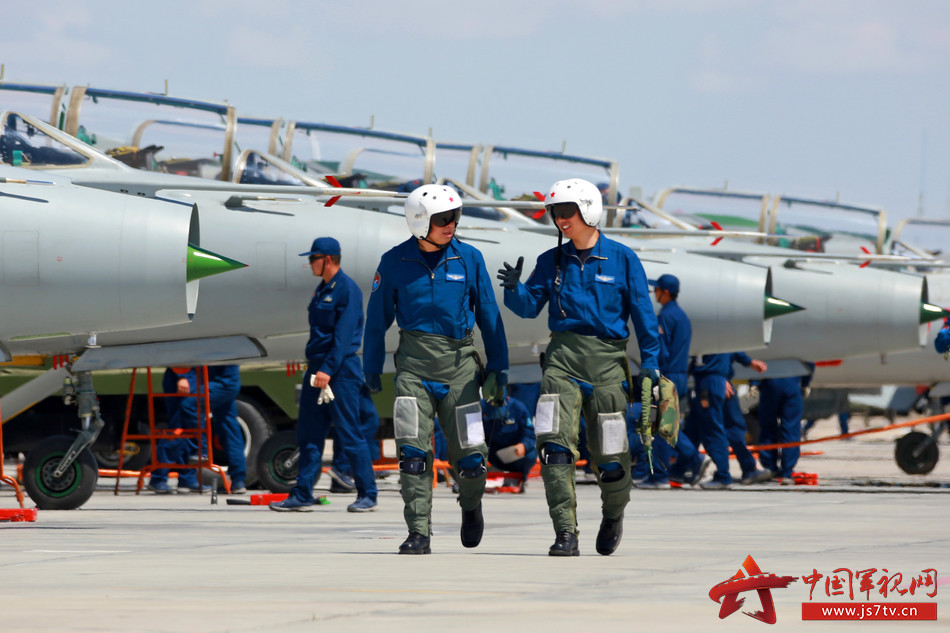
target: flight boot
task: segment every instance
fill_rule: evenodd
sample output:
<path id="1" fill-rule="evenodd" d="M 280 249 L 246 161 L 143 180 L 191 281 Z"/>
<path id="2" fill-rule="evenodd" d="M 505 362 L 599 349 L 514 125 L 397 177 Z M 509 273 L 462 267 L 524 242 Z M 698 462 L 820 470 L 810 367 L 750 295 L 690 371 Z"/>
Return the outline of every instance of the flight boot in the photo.
<path id="1" fill-rule="evenodd" d="M 616 550 L 621 540 L 623 531 L 623 517 L 616 519 L 609 519 L 605 517 L 602 520 L 596 541 L 596 551 L 602 555 L 610 555 Z"/>
<path id="2" fill-rule="evenodd" d="M 479 545 L 483 534 L 484 524 L 481 501 L 475 509 L 467 511 L 462 509 L 462 520 L 460 532 L 461 542 L 465 548 L 473 548 Z"/>
<path id="3" fill-rule="evenodd" d="M 430 543 L 430 538 L 417 532 L 411 532 L 405 541 L 400 545 L 398 554 L 418 555 L 431 554 Z"/>
<path id="4" fill-rule="evenodd" d="M 557 533 L 556 541 L 549 550 L 549 556 L 580 556 L 577 535 L 573 532 L 565 530 Z"/>

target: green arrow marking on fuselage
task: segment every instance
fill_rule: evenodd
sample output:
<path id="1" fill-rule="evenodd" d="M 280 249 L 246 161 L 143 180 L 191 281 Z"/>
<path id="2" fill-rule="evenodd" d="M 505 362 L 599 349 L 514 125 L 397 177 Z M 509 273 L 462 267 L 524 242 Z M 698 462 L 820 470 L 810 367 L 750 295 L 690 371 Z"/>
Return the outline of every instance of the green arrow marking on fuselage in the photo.
<path id="1" fill-rule="evenodd" d="M 798 311 L 805 310 L 805 308 L 774 297 L 766 293 L 764 305 L 764 318 L 768 319 Z"/>
<path id="2" fill-rule="evenodd" d="M 947 316 L 947 311 L 940 307 L 935 305 L 922 302 L 920 309 L 920 324 L 924 324 L 930 322 L 943 318 Z"/>
<path id="3" fill-rule="evenodd" d="M 247 264 L 214 253 L 197 247 L 188 243 L 186 278 L 188 282 L 214 275 L 245 267 Z"/>

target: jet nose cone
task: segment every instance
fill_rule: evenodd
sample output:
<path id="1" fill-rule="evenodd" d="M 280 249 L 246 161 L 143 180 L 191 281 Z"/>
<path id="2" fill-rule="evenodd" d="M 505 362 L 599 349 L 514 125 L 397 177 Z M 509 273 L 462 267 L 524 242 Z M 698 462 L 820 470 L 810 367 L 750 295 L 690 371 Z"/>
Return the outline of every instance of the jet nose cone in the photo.
<path id="1" fill-rule="evenodd" d="M 207 250 L 188 244 L 186 272 L 186 278 L 188 282 L 240 268 L 247 267 L 247 264 L 219 255 Z"/>
<path id="2" fill-rule="evenodd" d="M 781 299 L 766 294 L 764 304 L 764 318 L 768 319 L 783 315 L 805 310 L 805 308 Z"/>
<path id="3" fill-rule="evenodd" d="M 922 301 L 920 309 L 920 324 L 928 323 L 946 317 L 948 314 L 947 310 L 935 305 L 923 302 Z"/>

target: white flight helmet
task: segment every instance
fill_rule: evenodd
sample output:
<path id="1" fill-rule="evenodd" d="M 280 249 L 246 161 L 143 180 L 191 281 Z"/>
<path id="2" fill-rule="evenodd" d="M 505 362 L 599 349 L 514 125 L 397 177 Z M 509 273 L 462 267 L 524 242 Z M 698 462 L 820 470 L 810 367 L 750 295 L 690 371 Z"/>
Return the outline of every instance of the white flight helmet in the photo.
<path id="1" fill-rule="evenodd" d="M 412 191 L 407 198 L 404 207 L 407 222 L 411 232 L 418 239 L 425 239 L 429 232 L 431 216 L 440 213 L 457 209 L 461 210 L 462 204 L 461 198 L 457 191 L 451 187 L 444 185 L 428 184 L 419 187 Z"/>
<path id="2" fill-rule="evenodd" d="M 583 179 L 574 178 L 555 182 L 549 189 L 544 201 L 546 208 L 559 203 L 572 202 L 578 205 L 582 219 L 588 226 L 595 227 L 600 223 L 603 213 L 603 205 L 601 192 L 595 185 Z"/>

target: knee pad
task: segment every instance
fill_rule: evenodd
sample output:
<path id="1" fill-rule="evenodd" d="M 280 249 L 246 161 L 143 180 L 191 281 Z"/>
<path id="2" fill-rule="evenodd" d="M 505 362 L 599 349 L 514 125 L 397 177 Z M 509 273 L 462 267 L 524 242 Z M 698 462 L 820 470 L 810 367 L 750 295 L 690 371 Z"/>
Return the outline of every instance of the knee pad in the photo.
<path id="1" fill-rule="evenodd" d="M 616 462 L 608 462 L 608 463 L 597 465 L 600 472 L 600 479 L 602 483 L 612 483 L 620 480 L 624 477 L 625 472 L 621 465 Z"/>
<path id="2" fill-rule="evenodd" d="M 486 473 L 487 469 L 482 455 L 478 453 L 473 453 L 459 460 L 457 464 L 460 478 L 477 478 Z"/>
<path id="3" fill-rule="evenodd" d="M 573 455 L 567 448 L 549 441 L 542 447 L 541 456 L 541 463 L 545 465 L 564 465 L 573 463 Z"/>
<path id="4" fill-rule="evenodd" d="M 422 475 L 426 470 L 426 453 L 417 448 L 407 445 L 400 448 L 400 458 L 398 464 L 399 470 L 404 473 L 416 475 Z"/>

